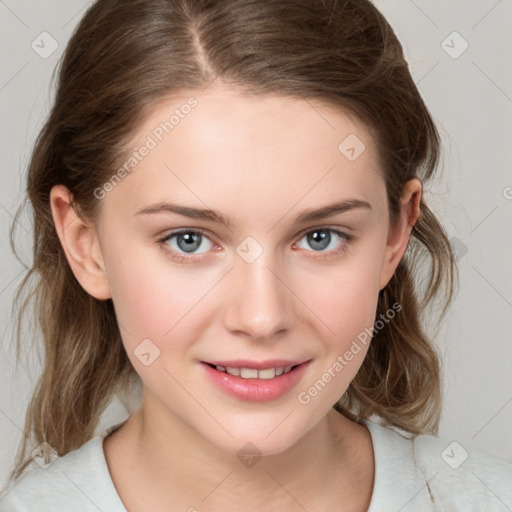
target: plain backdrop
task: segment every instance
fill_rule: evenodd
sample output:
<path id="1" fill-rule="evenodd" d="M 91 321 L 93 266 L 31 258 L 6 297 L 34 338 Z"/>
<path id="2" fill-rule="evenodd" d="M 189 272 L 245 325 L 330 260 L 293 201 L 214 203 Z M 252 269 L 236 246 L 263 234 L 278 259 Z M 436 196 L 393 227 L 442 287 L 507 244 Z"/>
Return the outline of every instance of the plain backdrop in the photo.
<path id="1" fill-rule="evenodd" d="M 444 401 L 440 437 L 457 441 L 464 447 L 473 446 L 490 454 L 512 461 L 512 157 L 512 91 L 511 40 L 512 0 L 375 0 L 376 4 L 389 21 L 403 45 L 411 72 L 440 130 L 443 142 L 443 155 L 437 181 L 425 189 L 426 199 L 445 227 L 456 250 L 460 272 L 460 291 L 435 340 L 443 359 Z M 26 168 L 33 143 L 49 109 L 52 90 L 50 84 L 51 75 L 73 30 L 91 2 L 82 0 L 2 0 L 0 4 L 1 63 L 0 72 L 0 166 L 0 305 L 2 344 L 0 363 L 0 486 L 4 484 L 21 438 L 26 408 L 41 367 L 35 353 L 28 353 L 29 361 L 15 368 L 12 303 L 13 294 L 24 273 L 24 268 L 15 258 L 10 248 L 8 235 L 14 212 L 23 199 Z M 31 262 L 31 219 L 26 215 L 21 218 L 19 229 L 24 260 Z M 98 431 L 124 419 L 128 413 L 115 400 L 103 416 Z"/>

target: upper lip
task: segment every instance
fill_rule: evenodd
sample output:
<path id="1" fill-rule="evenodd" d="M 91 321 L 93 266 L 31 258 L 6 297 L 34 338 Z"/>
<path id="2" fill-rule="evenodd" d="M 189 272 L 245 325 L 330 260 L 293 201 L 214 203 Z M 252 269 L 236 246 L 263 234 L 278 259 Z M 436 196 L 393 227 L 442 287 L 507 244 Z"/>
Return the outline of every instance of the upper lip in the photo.
<path id="1" fill-rule="evenodd" d="M 259 362 L 257 361 L 243 360 L 203 361 L 203 362 L 217 366 L 236 368 L 245 368 L 262 370 L 266 369 L 300 365 L 308 360 L 295 360 L 273 359 Z"/>

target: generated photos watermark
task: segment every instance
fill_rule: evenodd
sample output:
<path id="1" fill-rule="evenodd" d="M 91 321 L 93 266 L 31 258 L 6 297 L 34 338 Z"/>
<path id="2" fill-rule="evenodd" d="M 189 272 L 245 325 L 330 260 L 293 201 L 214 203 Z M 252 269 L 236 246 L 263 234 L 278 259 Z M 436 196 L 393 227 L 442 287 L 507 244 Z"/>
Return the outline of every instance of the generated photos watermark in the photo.
<path id="1" fill-rule="evenodd" d="M 338 355 L 336 359 L 318 379 L 306 390 L 299 392 L 297 398 L 301 404 L 306 405 L 325 388 L 327 384 L 339 374 L 362 349 L 361 343 L 365 347 L 371 340 L 373 335 L 384 328 L 396 315 L 402 309 L 402 305 L 396 302 L 384 313 L 382 313 L 372 327 L 366 328 L 353 340 L 349 349 L 342 354 Z"/>
<path id="2" fill-rule="evenodd" d="M 181 121 L 187 117 L 198 104 L 197 98 L 191 97 L 187 101 L 178 108 L 175 109 L 169 119 L 162 122 L 154 128 L 147 136 L 143 144 L 138 148 L 133 151 L 131 155 L 124 163 L 101 187 L 97 187 L 93 193 L 96 199 L 101 200 L 105 198 L 108 192 L 112 191 L 146 156 L 162 142 L 165 136 L 170 133 L 179 125 Z"/>

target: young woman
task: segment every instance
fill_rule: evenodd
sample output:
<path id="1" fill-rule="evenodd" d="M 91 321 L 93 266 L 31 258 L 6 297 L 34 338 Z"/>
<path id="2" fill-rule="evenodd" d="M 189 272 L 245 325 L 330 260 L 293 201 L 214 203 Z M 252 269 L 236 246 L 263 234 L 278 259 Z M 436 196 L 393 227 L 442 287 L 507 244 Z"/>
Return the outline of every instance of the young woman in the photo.
<path id="1" fill-rule="evenodd" d="M 379 11 L 368 0 L 98 0 L 89 8 L 64 53 L 54 106 L 37 142 L 28 171 L 28 195 L 34 210 L 34 264 L 20 290 L 30 290 L 19 316 L 33 299 L 45 345 L 45 367 L 27 413 L 24 442 L 0 507 L 1 511 L 347 511 L 506 510 L 512 506 L 512 464 L 435 437 L 440 417 L 440 362 L 420 319 L 427 306 L 440 299 L 444 315 L 453 293 L 455 266 L 446 234 L 425 201 L 423 187 L 434 176 L 439 154 L 439 135 L 412 79 L 397 38 Z M 143 399 L 127 420 L 97 434 L 99 417 L 114 396 L 140 384 Z M 430 258 L 429 282 L 419 287 L 419 268 Z"/>

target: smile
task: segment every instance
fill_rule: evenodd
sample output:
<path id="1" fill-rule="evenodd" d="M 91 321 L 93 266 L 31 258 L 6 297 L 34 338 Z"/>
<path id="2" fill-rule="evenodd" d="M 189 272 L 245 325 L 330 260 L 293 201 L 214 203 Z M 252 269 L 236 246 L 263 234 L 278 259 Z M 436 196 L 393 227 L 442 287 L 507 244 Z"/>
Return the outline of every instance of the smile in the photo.
<path id="1" fill-rule="evenodd" d="M 259 402 L 274 400 L 290 392 L 301 380 L 311 360 L 302 363 L 285 365 L 277 364 L 272 366 L 268 364 L 258 364 L 262 368 L 247 367 L 240 362 L 240 366 L 224 366 L 213 363 L 201 362 L 200 365 L 203 369 L 209 382 L 222 392 L 240 400 Z"/>

